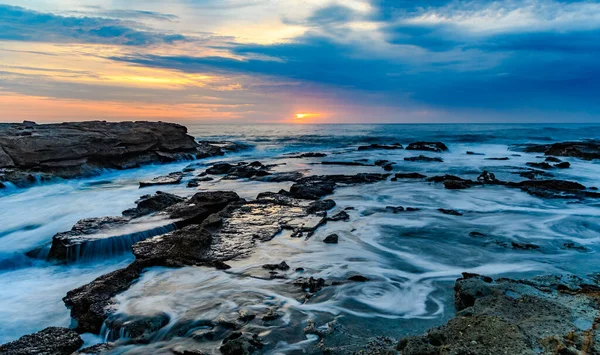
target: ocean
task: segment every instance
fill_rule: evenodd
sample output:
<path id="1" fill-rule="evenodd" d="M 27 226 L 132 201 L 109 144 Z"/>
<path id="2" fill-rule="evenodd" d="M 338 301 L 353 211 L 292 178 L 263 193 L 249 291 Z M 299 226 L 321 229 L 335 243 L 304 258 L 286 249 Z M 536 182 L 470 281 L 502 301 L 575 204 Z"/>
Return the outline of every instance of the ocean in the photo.
<path id="1" fill-rule="evenodd" d="M 545 274 L 570 273 L 581 276 L 598 271 L 597 253 L 600 249 L 600 204 L 597 200 L 545 199 L 500 186 L 484 186 L 463 190 L 447 190 L 440 184 L 411 179 L 388 181 L 339 188 L 330 196 L 337 204 L 333 213 L 347 209 L 350 221 L 325 224 L 309 239 L 290 238 L 286 233 L 258 246 L 249 258 L 227 262 L 232 268 L 226 272 L 203 267 L 150 268 L 135 285 L 117 297 L 117 313 L 143 316 L 163 312 L 169 316 L 169 324 L 150 339 L 149 344 L 127 345 L 114 353 L 155 353 L 180 341 L 183 346 L 190 338 L 178 337 L 173 328 L 185 321 L 229 319 L 241 309 L 262 310 L 274 307 L 285 312 L 276 324 L 256 330 L 269 342 L 268 354 L 297 352 L 318 342 L 318 336 L 302 332 L 310 323 L 325 332 L 332 323 L 343 330 L 342 342 L 353 337 L 387 336 L 392 338 L 421 333 L 450 319 L 455 313 L 452 300 L 454 280 L 466 271 L 497 277 L 523 278 Z M 474 179 L 485 170 L 508 182 L 524 180 L 517 174 L 530 162 L 543 161 L 539 153 L 524 153 L 514 149 L 515 145 L 600 138 L 600 125 L 409 124 L 319 125 L 212 125 L 184 122 L 190 134 L 200 140 L 228 140 L 248 144 L 248 149 L 227 155 L 195 161 L 205 168 L 217 162 L 257 161 L 273 165 L 276 172 L 299 171 L 306 175 L 353 174 L 364 172 L 384 173 L 381 167 L 372 165 L 377 159 L 394 162 L 392 173 L 417 172 L 428 176 L 448 174 Z M 133 261 L 132 253 L 120 251 L 62 266 L 24 255 L 36 248 L 42 255 L 55 233 L 69 230 L 81 218 L 120 215 L 123 210 L 133 207 L 140 196 L 160 190 L 184 196 L 207 190 L 231 190 L 250 200 L 261 192 L 288 189 L 292 183 L 218 179 L 201 183 L 198 188 L 186 188 L 187 176 L 182 184 L 139 188 L 139 181 L 186 168 L 190 160 L 121 171 L 106 171 L 96 177 L 37 184 L 28 188 L 9 187 L 0 193 L 0 344 L 50 326 L 70 326 L 71 318 L 61 299 L 70 290 Z M 289 290 L 293 279 L 267 279 L 255 276 L 261 265 L 285 261 L 293 268 L 304 268 L 304 274 L 329 280 L 344 279 L 357 273 L 368 278 L 369 282 L 346 283 L 325 289 L 307 302 L 300 302 Z M 552 170 L 554 177 L 600 188 L 600 162 L 564 158 L 572 167 Z M 414 141 L 442 141 L 450 150 L 441 154 L 401 150 L 357 150 L 358 145 L 399 143 L 405 146 Z M 100 336 L 84 334 L 87 345 L 122 336 L 105 329 Z M 409 162 L 403 158 L 421 155 L 442 157 L 444 162 Z M 317 152 L 328 154 L 326 158 L 290 159 L 290 153 Z M 387 205 L 419 208 L 412 213 L 391 213 Z M 363 162 L 366 166 L 322 165 L 322 161 Z M 335 246 L 323 243 L 323 238 L 335 232 L 340 240 Z M 439 213 L 440 208 L 462 211 L 462 217 Z M 219 343 L 207 341 L 201 345 L 213 353 Z M 511 248 L 512 243 L 536 245 L 535 249 Z M 565 248 L 566 243 L 573 243 L 581 248 Z"/>

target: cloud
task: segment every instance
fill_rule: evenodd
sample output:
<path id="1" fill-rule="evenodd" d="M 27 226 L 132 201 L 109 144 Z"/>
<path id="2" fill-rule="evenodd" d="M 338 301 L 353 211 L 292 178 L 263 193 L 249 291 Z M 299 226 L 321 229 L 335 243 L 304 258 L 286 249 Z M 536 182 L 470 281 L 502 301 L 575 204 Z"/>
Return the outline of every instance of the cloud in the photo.
<path id="1" fill-rule="evenodd" d="M 60 16 L 55 14 L 38 12 L 20 7 L 0 5 L 0 40 L 41 42 L 64 43 L 84 43 L 111 44 L 133 46 L 145 46 L 157 44 L 171 44 L 177 41 L 186 41 L 186 37 L 179 34 L 165 33 L 142 29 L 134 28 L 135 23 L 112 19 L 93 17 Z"/>
<path id="2" fill-rule="evenodd" d="M 75 12 L 75 14 L 92 14 L 96 16 L 107 17 L 121 19 L 146 19 L 172 22 L 176 21 L 180 18 L 173 14 L 159 13 L 161 12 L 143 10 L 123 9 L 105 9 L 101 7 L 97 6 L 88 6 L 86 7 L 92 10 L 89 12 Z"/>

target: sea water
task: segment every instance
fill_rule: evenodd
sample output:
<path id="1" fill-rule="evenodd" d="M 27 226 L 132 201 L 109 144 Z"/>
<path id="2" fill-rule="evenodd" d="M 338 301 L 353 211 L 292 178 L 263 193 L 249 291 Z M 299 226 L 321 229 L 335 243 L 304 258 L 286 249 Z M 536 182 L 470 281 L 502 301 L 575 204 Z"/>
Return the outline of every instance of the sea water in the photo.
<path id="1" fill-rule="evenodd" d="M 349 208 L 350 222 L 327 222 L 308 240 L 292 238 L 284 232 L 271 241 L 260 244 L 249 258 L 227 262 L 232 268 L 223 272 L 205 267 L 151 268 L 129 290 L 117 296 L 117 313 L 131 316 L 152 315 L 159 311 L 169 314 L 170 323 L 153 337 L 149 345 L 119 347 L 114 353 L 157 352 L 174 344 L 187 345 L 188 338 L 175 336 L 172 328 L 187 320 L 210 320 L 232 317 L 242 309 L 258 313 L 277 307 L 283 317 L 258 329 L 249 329 L 267 339 L 269 353 L 284 353 L 314 344 L 318 339 L 301 331 L 310 323 L 323 330 L 335 323 L 346 334 L 398 337 L 421 332 L 453 316 L 452 291 L 453 281 L 465 271 L 493 276 L 526 277 L 550 273 L 571 273 L 583 275 L 599 271 L 596 254 L 600 248 L 600 203 L 592 199 L 581 201 L 540 199 L 518 190 L 495 186 L 478 187 L 459 191 L 444 189 L 444 185 L 409 179 L 338 188 L 330 198 L 338 203 L 333 213 Z M 250 144 L 249 150 L 197 162 L 207 166 L 218 161 L 260 161 L 266 164 L 277 164 L 275 171 L 300 171 L 306 174 L 355 174 L 361 172 L 384 172 L 379 166 L 320 165 L 320 161 L 373 161 L 383 159 L 395 162 L 393 172 L 418 172 L 427 176 L 449 174 L 474 179 L 484 170 L 494 172 L 500 180 L 523 180 L 513 173 L 530 161 L 543 161 L 534 154 L 509 151 L 510 145 L 600 138 L 600 126 L 574 125 L 260 125 L 239 126 L 185 123 L 190 134 L 200 139 L 237 141 Z M 68 230 L 81 218 L 118 215 L 142 195 L 161 190 L 185 196 L 204 190 L 232 190 L 249 200 L 261 192 L 287 189 L 292 184 L 216 179 L 191 189 L 182 184 L 139 189 L 139 181 L 183 169 L 189 161 L 122 171 L 108 171 L 96 177 L 40 184 L 25 189 L 9 188 L 0 193 L 0 344 L 49 326 L 70 326 L 69 312 L 61 301 L 66 292 L 133 261 L 133 256 L 126 252 L 95 260 L 59 265 L 25 256 L 26 251 L 46 248 L 55 233 Z M 342 280 L 357 274 L 370 278 L 368 282 L 326 287 L 308 302 L 300 302 L 293 282 L 296 277 L 321 277 L 327 280 Z M 564 158 L 572 164 L 570 169 L 552 171 L 556 178 L 580 182 L 587 186 L 600 186 L 600 162 Z M 451 151 L 442 154 L 401 150 L 356 150 L 361 144 L 405 144 L 419 140 L 443 141 Z M 287 279 L 261 278 L 261 265 L 284 261 L 303 272 L 292 272 Z M 444 163 L 405 162 L 404 157 L 422 155 L 443 157 Z M 517 250 L 493 241 L 537 244 L 539 250 Z M 321 152 L 328 154 L 326 158 L 291 159 L 290 153 Z M 420 211 L 392 214 L 385 206 L 416 207 Z M 340 236 L 338 245 L 328 245 L 321 241 L 332 232 Z M 439 207 L 464 211 L 463 217 L 440 214 Z M 563 248 L 567 241 L 585 247 L 584 251 Z M 213 352 L 220 344 L 207 342 L 201 346 Z M 482 239 L 469 235 L 475 231 L 492 237 Z M 505 156 L 510 160 L 486 160 Z M 469 150 L 483 155 L 466 155 Z"/>

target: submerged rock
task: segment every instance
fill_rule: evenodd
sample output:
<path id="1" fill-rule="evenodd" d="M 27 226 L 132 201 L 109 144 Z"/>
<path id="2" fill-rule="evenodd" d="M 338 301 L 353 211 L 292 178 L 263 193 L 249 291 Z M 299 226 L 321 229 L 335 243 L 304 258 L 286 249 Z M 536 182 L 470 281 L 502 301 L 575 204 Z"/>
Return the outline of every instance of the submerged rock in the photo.
<path id="1" fill-rule="evenodd" d="M 424 178 L 428 177 L 424 175 L 419 173 L 413 172 L 411 173 L 397 173 L 393 176 L 397 179 L 418 179 Z"/>
<path id="2" fill-rule="evenodd" d="M 444 214 L 457 216 L 461 216 L 463 215 L 462 213 L 452 209 L 445 209 L 441 208 L 437 210 L 441 212 Z"/>
<path id="3" fill-rule="evenodd" d="M 403 146 L 399 143 L 395 143 L 391 145 L 372 144 L 370 145 L 359 146 L 357 150 L 359 151 L 372 150 L 392 150 L 403 149 Z"/>
<path id="4" fill-rule="evenodd" d="M 299 154 L 291 156 L 287 157 L 289 158 L 309 158 L 322 157 L 326 157 L 327 155 L 328 154 L 317 152 L 308 152 L 306 153 Z"/>
<path id="5" fill-rule="evenodd" d="M 266 264 L 261 267 L 268 270 L 277 270 L 286 271 L 290 269 L 289 265 L 284 261 L 280 262 L 282 263 L 276 264 Z"/>
<path id="6" fill-rule="evenodd" d="M 348 213 L 344 211 L 340 211 L 340 212 L 336 214 L 331 217 L 328 217 L 328 220 L 331 221 L 349 221 L 350 217 Z"/>
<path id="7" fill-rule="evenodd" d="M 417 150 L 424 151 L 439 152 L 448 151 L 448 148 L 444 143 L 440 142 L 424 142 L 420 141 L 422 142 L 417 142 L 411 143 L 405 148 L 408 150 Z"/>
<path id="8" fill-rule="evenodd" d="M 429 157 L 422 155 L 418 156 L 412 157 L 405 157 L 404 159 L 405 161 L 414 162 L 443 162 L 443 159 L 438 157 Z"/>
<path id="9" fill-rule="evenodd" d="M 232 180 L 250 178 L 263 177 L 271 174 L 269 171 L 272 166 L 263 165 L 260 161 L 256 161 L 249 163 L 239 163 L 234 165 L 227 163 L 219 163 L 214 165 L 206 170 L 206 173 L 216 175 L 226 175 L 223 179 Z"/>
<path id="10" fill-rule="evenodd" d="M 222 344 L 219 350 L 224 355 L 249 355 L 254 353 L 261 349 L 262 349 L 263 345 L 257 334 L 234 332 L 224 339 Z"/>
<path id="11" fill-rule="evenodd" d="M 39 332 L 23 336 L 15 341 L 0 345 L 0 354 L 13 355 L 31 355 L 35 354 L 54 355 L 70 355 L 83 345 L 83 341 L 77 332 L 70 329 L 57 327 L 49 327 Z"/>

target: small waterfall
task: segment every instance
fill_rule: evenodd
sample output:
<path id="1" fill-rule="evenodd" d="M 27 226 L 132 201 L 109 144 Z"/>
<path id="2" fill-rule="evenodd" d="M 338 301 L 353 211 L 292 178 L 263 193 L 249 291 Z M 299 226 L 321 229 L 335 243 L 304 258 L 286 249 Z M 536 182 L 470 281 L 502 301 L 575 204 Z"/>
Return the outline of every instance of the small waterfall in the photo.
<path id="1" fill-rule="evenodd" d="M 133 244 L 155 236 L 168 233 L 176 229 L 175 223 L 171 223 L 142 231 L 104 238 L 99 238 L 95 239 L 91 238 L 68 247 L 66 251 L 66 260 L 73 262 L 82 262 L 89 261 L 111 257 L 130 252 Z"/>

